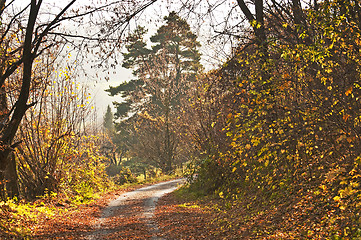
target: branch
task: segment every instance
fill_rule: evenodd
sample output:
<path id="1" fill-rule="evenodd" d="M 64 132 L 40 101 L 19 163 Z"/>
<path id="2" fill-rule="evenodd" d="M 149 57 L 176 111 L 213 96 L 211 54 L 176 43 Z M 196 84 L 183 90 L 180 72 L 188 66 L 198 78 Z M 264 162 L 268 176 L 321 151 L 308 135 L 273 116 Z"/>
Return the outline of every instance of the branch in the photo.
<path id="1" fill-rule="evenodd" d="M 23 61 L 23 57 L 21 58 L 10 66 L 9 66 L 3 75 L 1 75 L 0 80 L 0 87 L 2 87 L 3 86 L 6 79 L 21 65 Z"/>
<path id="2" fill-rule="evenodd" d="M 12 4 L 15 0 L 13 0 L 8 4 L 5 6 L 6 0 L 0 0 L 0 7 L 1 7 L 0 11 L 0 15 L 1 17 L 3 13 L 6 8 Z"/>
<path id="3" fill-rule="evenodd" d="M 32 102 L 31 104 L 27 104 L 26 107 L 26 109 L 28 109 L 36 105 L 38 103 L 36 102 Z"/>
<path id="4" fill-rule="evenodd" d="M 246 39 L 248 38 L 242 37 L 240 35 L 226 31 L 220 31 L 214 30 L 215 33 L 222 35 L 226 35 L 237 38 L 238 39 Z"/>
<path id="5" fill-rule="evenodd" d="M 36 53 L 39 48 L 42 41 L 40 40 L 47 35 L 49 31 L 52 27 L 52 26 L 57 24 L 58 23 L 61 16 L 76 2 L 76 0 L 72 0 L 71 2 L 67 4 L 67 6 L 62 9 L 56 16 L 47 26 L 43 32 L 35 39 L 34 40 L 35 43 L 37 40 L 36 46 L 35 44 L 34 49 L 33 53 Z M 41 4 L 41 1 L 38 3 Z"/>
<path id="6" fill-rule="evenodd" d="M 17 17 L 23 13 L 30 5 L 29 3 L 25 8 L 13 16 L 9 23 L 8 22 L 7 27 L 6 29 L 2 35 L 0 39 L 0 44 L 2 43 L 5 38 L 5 37 L 10 30 L 11 26 L 12 28 L 13 23 Z"/>
<path id="7" fill-rule="evenodd" d="M 52 35 L 60 36 L 66 38 L 66 37 L 75 38 L 80 38 L 84 40 L 95 41 L 109 40 L 113 41 L 117 41 L 119 40 L 114 38 L 112 39 L 107 38 L 107 39 L 94 38 L 86 36 L 70 34 L 63 33 L 57 32 L 50 32 L 47 34 Z"/>
<path id="8" fill-rule="evenodd" d="M 18 145 L 22 143 L 22 139 L 21 141 L 16 142 L 10 146 L 12 149 L 15 149 Z"/>
<path id="9" fill-rule="evenodd" d="M 242 11 L 245 15 L 247 19 L 250 23 L 254 21 L 255 19 L 253 15 L 250 11 L 248 7 L 246 5 L 244 1 L 245 0 L 237 0 L 237 2 Z"/>

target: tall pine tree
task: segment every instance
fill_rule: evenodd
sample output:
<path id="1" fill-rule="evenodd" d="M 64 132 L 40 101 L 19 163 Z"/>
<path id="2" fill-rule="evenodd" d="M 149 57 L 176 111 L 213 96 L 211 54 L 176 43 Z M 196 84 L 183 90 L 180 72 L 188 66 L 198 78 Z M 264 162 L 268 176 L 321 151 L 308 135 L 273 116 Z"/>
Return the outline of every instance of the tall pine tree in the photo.
<path id="1" fill-rule="evenodd" d="M 191 32 L 190 27 L 186 21 L 178 16 L 174 11 L 165 18 L 165 22 L 150 39 L 153 45 L 149 50 L 144 37 L 146 31 L 143 27 L 139 27 L 128 37 L 127 52 L 123 54 L 124 58 L 123 67 L 133 69 L 133 74 L 137 79 L 106 90 L 113 96 L 119 94 L 124 100 L 115 104 L 117 111 L 114 115 L 118 118 L 122 118 L 133 123 L 129 132 L 139 137 L 133 148 L 139 157 L 147 159 L 157 166 L 162 168 L 166 172 L 172 172 L 177 156 L 177 149 L 180 143 L 176 133 L 175 119 L 181 112 L 180 99 L 186 96 L 187 88 L 195 80 L 195 76 L 202 68 L 200 62 L 200 54 L 197 49 L 200 45 L 195 34 Z M 154 138 L 155 132 L 158 137 Z"/>

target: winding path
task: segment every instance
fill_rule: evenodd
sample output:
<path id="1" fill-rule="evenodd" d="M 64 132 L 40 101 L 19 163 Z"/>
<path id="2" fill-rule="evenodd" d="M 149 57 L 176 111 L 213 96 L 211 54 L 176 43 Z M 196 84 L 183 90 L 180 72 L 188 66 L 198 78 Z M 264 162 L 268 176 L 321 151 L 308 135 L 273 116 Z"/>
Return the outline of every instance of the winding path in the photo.
<path id="1" fill-rule="evenodd" d="M 110 202 L 95 225 L 95 230 L 88 236 L 87 240 L 104 239 L 132 239 L 136 234 L 144 236 L 140 239 L 148 239 L 161 240 L 164 238 L 157 237 L 158 229 L 157 223 L 153 219 L 154 212 L 157 202 L 160 197 L 177 189 L 180 185 L 184 183 L 186 179 L 178 179 L 176 180 L 164 182 L 141 188 L 121 195 L 116 199 Z"/>

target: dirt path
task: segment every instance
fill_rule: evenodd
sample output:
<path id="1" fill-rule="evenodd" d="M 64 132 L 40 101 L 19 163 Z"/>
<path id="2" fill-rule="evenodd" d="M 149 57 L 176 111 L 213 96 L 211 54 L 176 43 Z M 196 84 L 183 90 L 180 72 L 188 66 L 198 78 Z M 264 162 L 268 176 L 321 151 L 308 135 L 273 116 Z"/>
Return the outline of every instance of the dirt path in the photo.
<path id="1" fill-rule="evenodd" d="M 173 191 L 179 187 L 179 185 L 184 183 L 185 179 L 178 179 L 176 180 L 168 181 L 145 187 L 129 192 L 123 194 L 109 203 L 107 208 L 103 210 L 101 217 L 95 224 L 95 229 L 87 238 L 88 240 L 103 239 L 136 239 L 138 235 L 140 239 L 156 239 L 160 240 L 164 238 L 157 237 L 158 229 L 157 223 L 153 219 L 154 213 L 158 199 L 162 196 Z"/>

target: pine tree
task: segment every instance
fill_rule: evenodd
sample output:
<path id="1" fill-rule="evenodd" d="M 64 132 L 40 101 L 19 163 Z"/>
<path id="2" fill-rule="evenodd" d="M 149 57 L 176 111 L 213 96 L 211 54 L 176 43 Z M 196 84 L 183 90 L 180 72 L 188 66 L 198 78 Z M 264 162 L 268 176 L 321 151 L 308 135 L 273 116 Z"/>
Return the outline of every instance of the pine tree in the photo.
<path id="1" fill-rule="evenodd" d="M 103 123 L 104 128 L 110 133 L 113 133 L 115 129 L 114 127 L 113 118 L 113 114 L 110 106 L 108 104 L 107 110 L 104 116 Z"/>
<path id="2" fill-rule="evenodd" d="M 117 111 L 114 115 L 118 118 L 127 119 L 138 125 L 132 132 L 137 132 L 141 137 L 138 141 L 146 141 L 147 136 L 156 130 L 160 136 L 144 145 L 148 145 L 154 141 L 153 151 L 147 150 L 145 146 L 139 148 L 137 152 L 144 150 L 144 154 L 143 158 L 156 159 L 161 159 L 157 165 L 163 168 L 167 173 L 172 171 L 179 140 L 175 132 L 174 120 L 181 112 L 180 100 L 186 96 L 187 89 L 191 83 L 195 81 L 195 76 L 202 68 L 200 61 L 200 54 L 197 49 L 200 45 L 197 40 L 197 36 L 191 32 L 190 27 L 186 21 L 178 16 L 174 11 L 165 18 L 165 24 L 158 29 L 155 35 L 151 37 L 152 47 L 148 49 L 144 36 L 146 31 L 143 27 L 139 27 L 128 37 L 127 52 L 123 54 L 124 58 L 123 67 L 134 69 L 133 74 L 137 79 L 106 90 L 113 96 L 119 94 L 123 99 L 123 101 L 115 104 Z M 160 156 L 146 156 L 153 152 Z M 152 135 L 148 137 L 152 140 Z"/>

